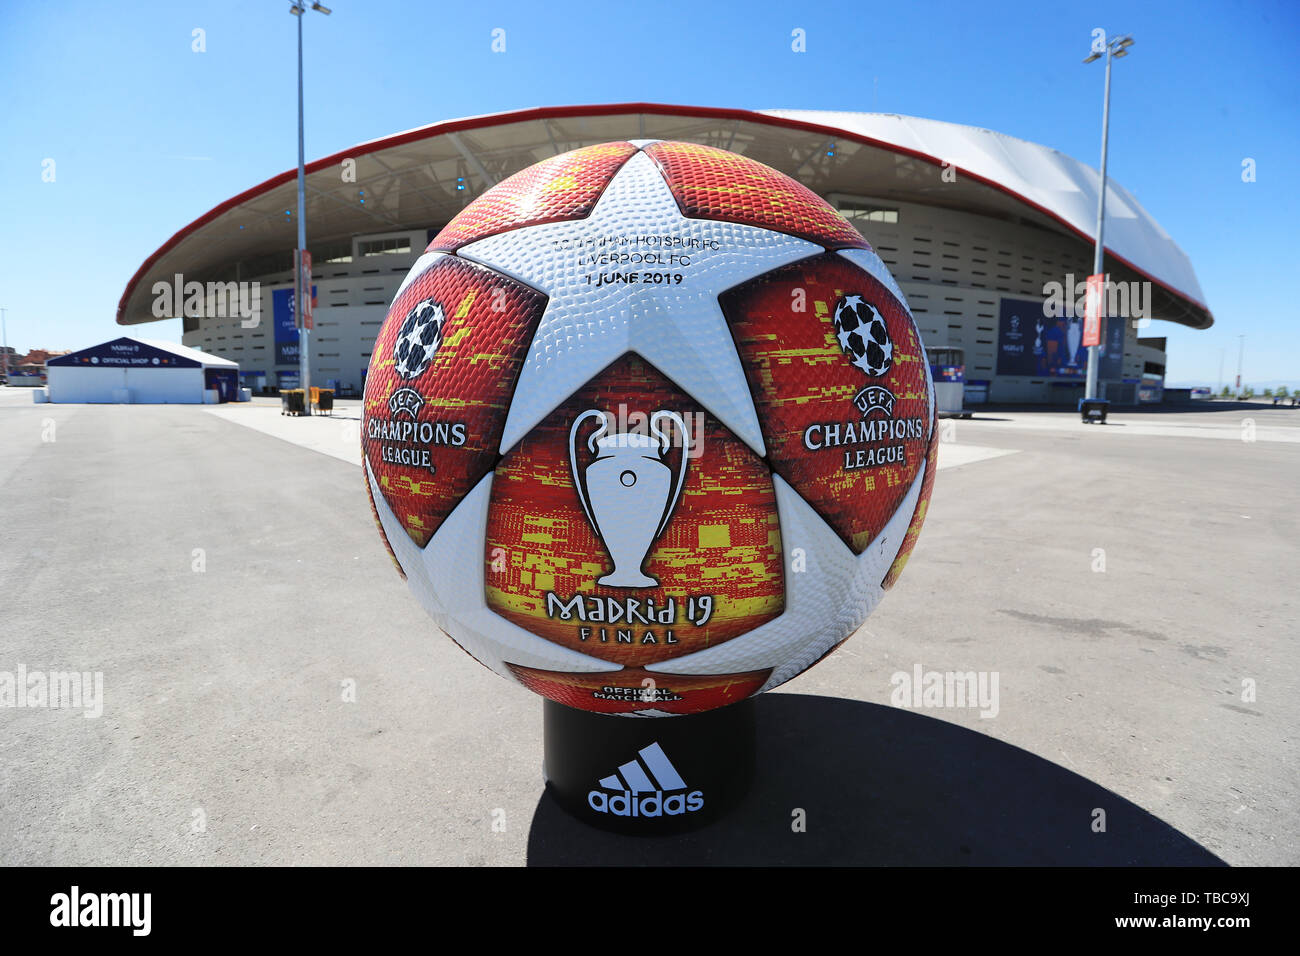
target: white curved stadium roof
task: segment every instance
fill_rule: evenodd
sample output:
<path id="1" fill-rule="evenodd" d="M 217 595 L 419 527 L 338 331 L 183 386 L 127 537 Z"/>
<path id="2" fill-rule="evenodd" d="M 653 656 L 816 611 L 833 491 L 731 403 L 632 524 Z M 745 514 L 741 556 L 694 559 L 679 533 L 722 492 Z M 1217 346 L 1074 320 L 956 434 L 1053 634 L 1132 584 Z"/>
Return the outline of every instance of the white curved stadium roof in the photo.
<path id="1" fill-rule="evenodd" d="M 984 129 L 894 114 L 793 110 L 752 111 L 729 108 L 639 103 L 534 108 L 442 121 L 360 144 L 306 164 L 307 222 L 311 243 L 326 243 L 365 233 L 440 226 L 452 218 L 474 197 L 508 176 L 544 158 L 581 146 L 623 139 L 680 139 L 731 149 L 787 173 L 822 195 L 861 191 L 1010 219 L 1072 235 L 1081 243 L 1094 243 L 1098 172 L 1057 150 Z M 126 325 L 156 320 L 148 291 L 155 280 L 170 282 L 176 272 L 201 281 L 288 271 L 295 240 L 296 171 L 289 169 L 221 203 L 179 231 L 147 258 L 128 282 L 119 303 L 117 321 Z M 1204 329 L 1214 323 L 1188 257 L 1132 195 L 1111 178 L 1107 188 L 1106 269 L 1123 280 L 1150 279 L 1155 287 L 1155 318 Z M 945 162 L 958 170 L 955 184 L 940 177 Z M 339 176 L 340 162 L 354 163 L 354 178 Z"/>
<path id="2" fill-rule="evenodd" d="M 986 129 L 896 114 L 793 110 L 761 110 L 764 114 L 839 128 L 944 161 L 1015 192 L 1095 240 L 1100 171 L 1056 150 Z M 1205 299 L 1188 257 L 1149 213 L 1112 176 L 1107 179 L 1105 244 L 1108 250 L 1131 262 L 1202 306 Z"/>

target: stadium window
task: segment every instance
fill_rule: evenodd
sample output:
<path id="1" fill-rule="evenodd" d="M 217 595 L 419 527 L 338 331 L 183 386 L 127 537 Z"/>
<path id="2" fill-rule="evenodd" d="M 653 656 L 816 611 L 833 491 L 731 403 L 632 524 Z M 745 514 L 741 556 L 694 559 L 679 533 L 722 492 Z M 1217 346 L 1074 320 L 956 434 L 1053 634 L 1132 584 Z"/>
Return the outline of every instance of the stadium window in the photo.
<path id="1" fill-rule="evenodd" d="M 369 240 L 361 240 L 358 244 L 358 248 L 362 257 L 368 257 L 391 254 L 411 253 L 410 238 L 396 237 L 392 238 Z"/>
<path id="2" fill-rule="evenodd" d="M 350 239 L 340 243 L 332 243 L 315 251 L 313 255 L 313 264 L 342 263 L 351 263 L 353 260 Z M 333 275 L 344 275 L 347 273 L 333 273 Z"/>
<path id="3" fill-rule="evenodd" d="M 843 216 L 851 222 L 858 221 L 895 224 L 899 222 L 899 212 L 898 208 L 883 207 L 851 200 L 842 200 L 837 206 Z"/>

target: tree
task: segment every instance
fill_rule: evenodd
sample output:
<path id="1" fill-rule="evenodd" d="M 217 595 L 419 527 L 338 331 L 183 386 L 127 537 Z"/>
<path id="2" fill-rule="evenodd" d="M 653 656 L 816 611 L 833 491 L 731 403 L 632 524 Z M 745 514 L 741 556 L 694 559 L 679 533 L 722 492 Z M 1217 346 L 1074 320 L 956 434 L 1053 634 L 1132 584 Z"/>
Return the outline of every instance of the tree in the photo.
<path id="1" fill-rule="evenodd" d="M 1225 384 L 1221 392 L 1221 397 L 1227 398 L 1232 396 L 1232 392 L 1230 386 L 1226 385 Z"/>
<path id="2" fill-rule="evenodd" d="M 1279 386 L 1275 393 L 1277 397 L 1282 398 L 1286 398 L 1289 396 L 1289 392 L 1287 386 L 1283 385 Z"/>
<path id="3" fill-rule="evenodd" d="M 1251 399 L 1254 395 L 1254 391 L 1252 387 L 1246 386 L 1242 392 L 1242 398 L 1247 399 Z"/>
<path id="4" fill-rule="evenodd" d="M 1269 398 L 1273 397 L 1273 391 L 1271 387 L 1263 389 L 1263 396 Z"/>

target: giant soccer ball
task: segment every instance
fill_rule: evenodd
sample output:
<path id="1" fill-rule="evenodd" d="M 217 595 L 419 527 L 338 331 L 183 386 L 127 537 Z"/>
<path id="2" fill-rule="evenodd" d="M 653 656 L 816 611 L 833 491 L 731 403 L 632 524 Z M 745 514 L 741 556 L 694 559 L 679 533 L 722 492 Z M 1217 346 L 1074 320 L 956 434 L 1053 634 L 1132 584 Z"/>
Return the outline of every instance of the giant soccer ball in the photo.
<path id="1" fill-rule="evenodd" d="M 898 576 L 922 526 L 935 472 L 934 393 L 922 344 L 901 291 L 864 239 L 816 194 L 768 166 L 722 150 L 683 142 L 633 141 L 588 147 L 540 161 L 475 199 L 437 235 L 402 283 L 375 343 L 366 384 L 362 434 L 365 475 L 375 515 L 395 562 L 432 619 L 478 662 L 552 700 L 589 711 L 638 716 L 684 715 L 720 707 L 780 685 L 819 661 L 857 629 Z"/>

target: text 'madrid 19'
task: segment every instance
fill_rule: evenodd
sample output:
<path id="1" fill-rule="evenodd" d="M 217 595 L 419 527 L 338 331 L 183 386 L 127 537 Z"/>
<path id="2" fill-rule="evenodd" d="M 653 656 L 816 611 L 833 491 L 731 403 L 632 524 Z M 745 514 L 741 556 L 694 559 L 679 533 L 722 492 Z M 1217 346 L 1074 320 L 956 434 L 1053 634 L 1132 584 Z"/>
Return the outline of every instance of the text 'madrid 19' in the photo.
<path id="1" fill-rule="evenodd" d="M 882 261 L 834 209 L 798 182 L 757 162 L 720 149 L 680 142 L 631 140 L 583 148 L 533 164 L 473 201 L 437 235 L 400 287 L 375 343 L 365 387 L 362 437 L 365 476 L 374 513 L 395 562 L 435 623 L 484 666 L 552 700 L 589 712 L 670 717 L 718 708 L 780 685 L 819 661 L 857 629 L 897 578 L 917 539 L 931 493 L 936 455 L 934 392 L 920 337 L 903 296 Z"/>

